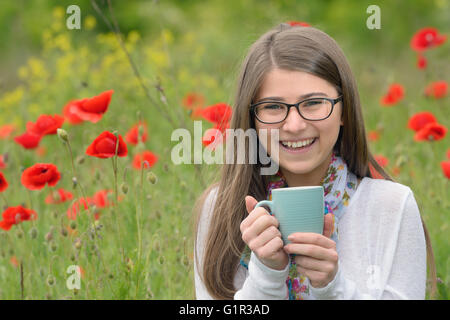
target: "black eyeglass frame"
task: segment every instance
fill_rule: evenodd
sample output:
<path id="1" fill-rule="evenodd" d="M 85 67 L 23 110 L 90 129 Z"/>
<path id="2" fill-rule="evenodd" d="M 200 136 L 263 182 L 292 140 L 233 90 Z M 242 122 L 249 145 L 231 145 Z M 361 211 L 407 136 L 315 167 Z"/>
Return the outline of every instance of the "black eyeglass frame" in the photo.
<path id="1" fill-rule="evenodd" d="M 343 96 L 341 95 L 335 99 L 323 97 L 319 97 L 311 98 L 306 99 L 294 104 L 289 104 L 284 102 L 276 101 L 261 101 L 254 104 L 250 105 L 250 111 L 255 117 L 259 122 L 267 124 L 275 124 L 283 122 L 288 117 L 289 113 L 291 107 L 295 107 L 302 118 L 308 121 L 320 121 L 329 118 L 332 113 L 334 109 L 335 104 L 341 101 L 342 101 Z M 299 105 L 304 102 L 309 101 L 316 100 L 318 99 L 322 99 L 331 102 L 332 106 L 330 112 L 327 117 L 320 119 L 313 119 L 315 120 L 305 118 L 301 113 L 299 109 Z M 257 116 L 255 110 L 257 106 L 262 104 L 265 103 L 276 103 L 285 105 L 288 109 L 285 117 L 283 120 L 275 122 L 265 122 L 260 120 Z"/>

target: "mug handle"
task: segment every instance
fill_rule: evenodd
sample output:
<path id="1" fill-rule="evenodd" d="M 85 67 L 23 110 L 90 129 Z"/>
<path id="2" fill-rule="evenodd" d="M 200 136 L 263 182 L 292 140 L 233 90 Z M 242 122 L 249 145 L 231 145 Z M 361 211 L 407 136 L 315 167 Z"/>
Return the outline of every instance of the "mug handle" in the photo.
<path id="1" fill-rule="evenodd" d="M 259 202 L 255 205 L 255 208 L 264 206 L 269 208 L 270 210 L 269 214 L 272 215 L 273 213 L 273 201 L 267 200 L 263 200 Z"/>

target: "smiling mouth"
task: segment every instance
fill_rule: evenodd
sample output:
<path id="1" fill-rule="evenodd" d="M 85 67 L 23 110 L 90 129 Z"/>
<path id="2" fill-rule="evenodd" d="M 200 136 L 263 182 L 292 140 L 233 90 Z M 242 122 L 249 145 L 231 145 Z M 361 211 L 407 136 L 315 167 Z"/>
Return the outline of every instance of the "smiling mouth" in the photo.
<path id="1" fill-rule="evenodd" d="M 315 142 L 317 138 L 313 138 L 309 139 L 296 141 L 280 141 L 281 144 L 285 147 L 289 149 L 300 149 L 305 148 L 311 145 Z"/>

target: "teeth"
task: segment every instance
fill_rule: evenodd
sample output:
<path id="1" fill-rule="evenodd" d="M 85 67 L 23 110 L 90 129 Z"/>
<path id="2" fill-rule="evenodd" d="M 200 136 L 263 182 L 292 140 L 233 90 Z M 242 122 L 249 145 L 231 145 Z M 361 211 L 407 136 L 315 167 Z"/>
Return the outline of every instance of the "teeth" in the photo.
<path id="1" fill-rule="evenodd" d="M 296 148 L 303 147 L 310 144 L 314 141 L 314 137 L 313 139 L 303 140 L 305 141 L 289 142 L 282 142 L 282 144 L 290 148 Z"/>

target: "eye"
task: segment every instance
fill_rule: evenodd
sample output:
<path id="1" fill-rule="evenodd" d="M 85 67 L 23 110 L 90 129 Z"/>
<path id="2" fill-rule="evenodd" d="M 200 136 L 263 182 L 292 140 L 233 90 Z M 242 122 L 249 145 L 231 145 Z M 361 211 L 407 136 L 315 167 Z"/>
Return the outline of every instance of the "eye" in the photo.
<path id="1" fill-rule="evenodd" d="M 318 106 L 323 104 L 327 101 L 323 99 L 315 99 L 317 100 L 313 100 L 305 101 L 303 105 L 306 107 L 309 107 Z"/>
<path id="2" fill-rule="evenodd" d="M 283 106 L 279 104 L 273 103 L 266 103 L 268 104 L 263 104 L 261 107 L 262 109 L 267 110 L 278 110 L 283 109 Z"/>

